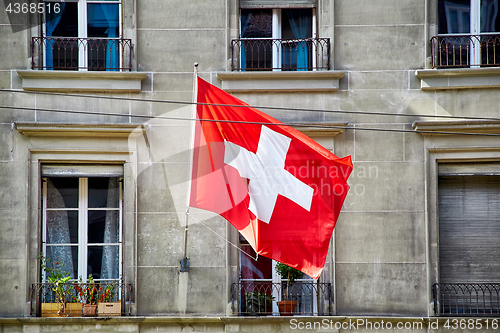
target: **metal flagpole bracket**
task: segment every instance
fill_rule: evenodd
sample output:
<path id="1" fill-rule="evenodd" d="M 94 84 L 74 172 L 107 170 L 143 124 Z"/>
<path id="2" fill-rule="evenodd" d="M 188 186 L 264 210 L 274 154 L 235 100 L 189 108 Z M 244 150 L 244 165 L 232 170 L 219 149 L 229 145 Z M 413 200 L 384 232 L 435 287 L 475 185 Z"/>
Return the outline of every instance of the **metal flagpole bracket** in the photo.
<path id="1" fill-rule="evenodd" d="M 189 259 L 186 257 L 180 261 L 180 272 L 189 272 Z"/>

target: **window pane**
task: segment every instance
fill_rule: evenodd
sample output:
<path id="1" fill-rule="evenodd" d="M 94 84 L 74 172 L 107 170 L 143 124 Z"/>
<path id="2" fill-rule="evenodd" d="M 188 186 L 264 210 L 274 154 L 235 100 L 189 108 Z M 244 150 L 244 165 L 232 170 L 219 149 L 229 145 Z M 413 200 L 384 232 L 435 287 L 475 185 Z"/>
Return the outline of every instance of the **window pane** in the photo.
<path id="1" fill-rule="evenodd" d="M 240 254 L 241 270 L 241 279 L 272 279 L 272 260 L 265 257 L 259 256 L 257 261 L 253 260 L 248 256 L 243 253 Z M 256 254 L 250 245 L 243 245 L 242 243 L 241 247 L 242 251 L 247 253 L 251 256 L 255 258 Z"/>
<path id="2" fill-rule="evenodd" d="M 78 208 L 78 196 L 79 182 L 78 178 L 47 178 L 47 208 Z"/>
<path id="3" fill-rule="evenodd" d="M 272 37 L 272 10 L 270 9 L 259 10 L 247 9 L 241 9 L 241 38 L 261 38 L 265 37 L 269 38 Z"/>
<path id="4" fill-rule="evenodd" d="M 101 37 L 116 38 L 118 37 L 119 19 L 119 5 L 114 3 L 89 3 L 87 6 L 87 19 L 88 37 Z"/>
<path id="5" fill-rule="evenodd" d="M 115 246 L 88 246 L 88 259 L 87 266 L 88 274 L 92 274 L 95 279 L 119 279 L 119 246 L 117 245 Z"/>
<path id="6" fill-rule="evenodd" d="M 73 211 L 57 210 L 53 211 L 47 210 L 46 237 L 47 244 L 74 244 L 78 243 L 78 211 Z"/>
<path id="7" fill-rule="evenodd" d="M 47 270 L 53 269 L 59 267 L 62 273 L 66 272 L 69 273 L 72 279 L 76 279 L 78 275 L 77 271 L 78 269 L 78 250 L 77 246 L 46 246 L 46 258 L 53 262 L 47 262 Z M 47 273 L 46 279 L 49 277 L 50 273 Z"/>
<path id="8" fill-rule="evenodd" d="M 90 208 L 119 208 L 119 183 L 118 178 L 104 178 L 88 178 L 88 188 L 89 199 L 88 206 Z"/>
<path id="9" fill-rule="evenodd" d="M 46 19 L 46 37 L 78 37 L 78 21 L 77 2 L 47 2 L 45 7 Z"/>
<path id="10" fill-rule="evenodd" d="M 312 68 L 312 43 L 309 41 L 295 41 L 298 39 L 307 39 L 312 37 L 312 9 L 287 9 L 282 11 L 282 70 L 306 70 Z"/>
<path id="11" fill-rule="evenodd" d="M 481 33 L 490 32 L 500 32 L 500 28 L 499 5 L 499 0 L 481 0 Z"/>
<path id="12" fill-rule="evenodd" d="M 470 0 L 440 0 L 438 4 L 438 34 L 461 33 L 470 33 Z"/>
<path id="13" fill-rule="evenodd" d="M 88 243 L 117 243 L 119 240 L 119 214 L 118 210 L 101 210 L 97 211 L 88 211 Z"/>

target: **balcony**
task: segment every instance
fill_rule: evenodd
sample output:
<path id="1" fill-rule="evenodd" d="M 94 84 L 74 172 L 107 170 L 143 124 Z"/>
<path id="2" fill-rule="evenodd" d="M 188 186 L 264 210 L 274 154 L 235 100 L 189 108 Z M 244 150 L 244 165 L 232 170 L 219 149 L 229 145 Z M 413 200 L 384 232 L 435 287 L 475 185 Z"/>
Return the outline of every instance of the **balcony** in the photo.
<path id="1" fill-rule="evenodd" d="M 64 70 L 113 71 L 130 71 L 132 67 L 132 56 L 133 48 L 131 39 L 93 38 L 50 37 L 33 37 L 31 46 L 32 54 L 32 69 L 57 70 Z"/>
<path id="2" fill-rule="evenodd" d="M 433 285 L 434 310 L 437 316 L 457 316 L 480 317 L 492 316 L 493 317 L 500 317 L 500 284 L 482 283 L 460 283 L 446 284 L 442 283 Z"/>
<path id="3" fill-rule="evenodd" d="M 263 38 L 249 38 L 247 39 L 236 39 L 231 41 L 231 67 L 233 71 L 270 71 L 274 70 L 289 71 L 303 71 L 330 70 L 331 65 L 330 48 L 330 38 L 319 38 L 297 39 L 290 40 Z"/>
<path id="4" fill-rule="evenodd" d="M 500 34 L 465 35 L 443 35 L 433 36 L 430 41 L 431 45 L 432 68 L 453 68 L 476 67 L 491 67 L 500 66 Z"/>
<path id="5" fill-rule="evenodd" d="M 270 281 L 241 281 L 243 282 L 233 284 L 231 292 L 232 296 L 232 306 L 233 314 L 247 316 L 256 316 L 279 315 L 275 301 L 284 300 L 287 288 L 286 282 L 278 283 L 274 283 Z M 332 287 L 330 283 L 320 283 L 313 281 L 297 281 L 290 284 L 288 290 L 288 299 L 298 302 L 293 315 L 333 315 L 333 296 Z"/>
<path id="6" fill-rule="evenodd" d="M 93 290 L 94 296 L 98 303 L 97 316 L 118 316 L 131 314 L 132 288 L 130 284 L 117 283 L 113 282 L 97 282 L 94 284 L 71 282 L 69 283 L 59 283 L 57 286 L 53 283 L 35 283 L 31 284 L 30 293 L 30 315 L 38 317 L 81 317 L 85 292 L 85 290 Z M 64 302 L 59 301 L 64 298 Z"/>

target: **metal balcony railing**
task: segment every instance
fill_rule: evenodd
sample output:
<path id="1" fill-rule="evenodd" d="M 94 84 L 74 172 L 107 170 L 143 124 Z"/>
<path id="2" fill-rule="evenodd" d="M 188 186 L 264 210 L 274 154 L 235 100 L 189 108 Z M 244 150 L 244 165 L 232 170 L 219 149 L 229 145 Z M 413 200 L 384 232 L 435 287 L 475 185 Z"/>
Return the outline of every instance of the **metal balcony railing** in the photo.
<path id="1" fill-rule="evenodd" d="M 83 69 L 91 71 L 130 71 L 132 66 L 132 56 L 133 48 L 131 39 L 115 38 L 83 38 L 61 37 L 33 37 L 31 46 L 32 54 L 32 69 L 59 70 L 76 70 Z"/>
<path id="2" fill-rule="evenodd" d="M 85 296 L 92 293 L 95 300 L 99 303 L 120 303 L 121 311 L 121 315 L 131 315 L 132 293 L 132 285 L 115 282 L 105 282 L 101 281 L 94 284 L 72 282 L 56 284 L 52 283 L 35 283 L 31 284 L 30 293 L 30 316 L 42 316 L 43 308 L 49 307 L 46 304 L 56 304 L 60 310 L 62 302 L 64 305 L 64 312 L 63 316 L 82 316 L 82 309 L 81 305 L 86 301 Z"/>
<path id="3" fill-rule="evenodd" d="M 431 46 L 432 68 L 455 68 L 475 66 L 480 67 L 487 67 L 500 66 L 500 34 L 465 35 L 443 35 L 433 36 L 430 41 Z"/>
<path id="4" fill-rule="evenodd" d="M 295 71 L 329 70 L 331 66 L 330 59 L 330 38 L 317 38 L 297 39 L 287 40 L 283 39 L 255 38 L 249 38 L 247 39 L 236 39 L 231 41 L 231 53 L 232 57 L 231 66 L 233 71 L 268 71 L 272 70 Z"/>
<path id="5" fill-rule="evenodd" d="M 465 316 L 478 317 L 489 316 L 500 317 L 500 284 L 482 283 L 440 283 L 433 285 L 434 311 L 437 316 Z"/>
<path id="6" fill-rule="evenodd" d="M 287 282 L 275 283 L 264 281 L 244 281 L 232 284 L 232 310 L 234 314 L 241 315 L 253 315 L 257 316 L 274 315 L 279 315 L 276 305 L 277 301 L 284 300 L 287 289 Z M 332 287 L 330 283 L 319 283 L 315 281 L 297 281 L 290 284 L 288 290 L 288 299 L 297 302 L 294 315 L 332 315 L 333 297 Z"/>

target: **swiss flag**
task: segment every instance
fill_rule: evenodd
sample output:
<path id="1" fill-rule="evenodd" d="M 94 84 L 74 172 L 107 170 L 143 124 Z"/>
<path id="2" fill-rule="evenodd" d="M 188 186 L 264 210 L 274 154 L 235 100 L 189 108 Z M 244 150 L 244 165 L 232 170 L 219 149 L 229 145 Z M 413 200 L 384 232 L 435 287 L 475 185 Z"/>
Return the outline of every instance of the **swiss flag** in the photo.
<path id="1" fill-rule="evenodd" d="M 349 187 L 346 181 L 352 170 L 351 156 L 339 158 L 305 135 L 250 106 L 198 77 L 198 95 L 197 118 L 191 187 L 190 206 L 215 212 L 229 221 L 248 241 L 258 254 L 289 265 L 317 279 L 323 270 L 332 233 Z"/>

